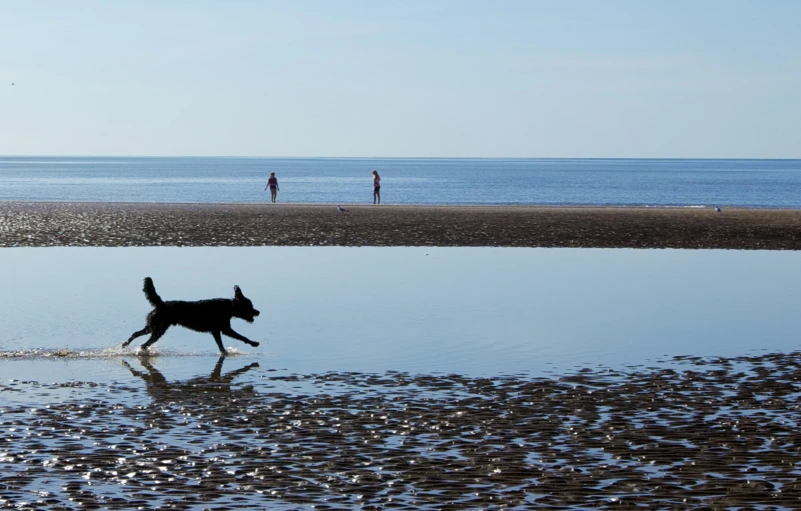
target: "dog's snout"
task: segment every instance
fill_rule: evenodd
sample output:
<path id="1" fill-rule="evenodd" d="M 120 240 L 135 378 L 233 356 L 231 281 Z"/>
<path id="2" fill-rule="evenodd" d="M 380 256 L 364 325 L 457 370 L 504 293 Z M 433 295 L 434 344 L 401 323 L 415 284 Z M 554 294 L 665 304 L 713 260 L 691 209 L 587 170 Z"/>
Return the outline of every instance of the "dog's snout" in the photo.
<path id="1" fill-rule="evenodd" d="M 258 310 L 254 309 L 253 310 L 253 315 L 255 316 L 257 316 L 261 313 Z"/>

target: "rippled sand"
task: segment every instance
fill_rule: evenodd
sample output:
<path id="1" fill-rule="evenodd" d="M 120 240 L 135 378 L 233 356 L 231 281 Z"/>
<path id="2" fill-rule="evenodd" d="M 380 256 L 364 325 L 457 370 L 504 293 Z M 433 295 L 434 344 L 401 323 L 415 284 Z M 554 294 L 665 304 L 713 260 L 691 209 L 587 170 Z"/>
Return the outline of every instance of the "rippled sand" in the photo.
<path id="1" fill-rule="evenodd" d="M 468 246 L 557 247 L 696 248 L 795 250 L 801 249 L 801 210 L 763 210 L 731 209 L 718 213 L 709 208 L 604 208 L 488 207 L 376 206 L 347 206 L 348 212 L 340 212 L 335 205 L 237 204 L 32 203 L 0 202 L 0 247 L 31 246 L 310 246 Z"/>
<path id="2" fill-rule="evenodd" d="M 799 353 L 723 359 L 680 358 L 660 367 L 616 371 L 587 369 L 565 377 L 539 378 L 516 376 L 488 378 L 442 375 L 336 373 L 296 375 L 261 369 L 256 362 L 220 359 L 209 376 L 172 382 L 157 369 L 158 359 L 122 357 L 133 380 L 115 383 L 11 381 L 0 382 L 0 403 L 13 403 L 16 396 L 37 396 L 38 405 L 2 404 L 0 419 L 0 508 L 141 508 L 294 509 L 314 504 L 316 509 L 389 509 L 616 508 L 622 505 L 647 508 L 798 508 L 801 499 L 799 429 Z M 223 365 L 241 366 L 226 372 Z"/>

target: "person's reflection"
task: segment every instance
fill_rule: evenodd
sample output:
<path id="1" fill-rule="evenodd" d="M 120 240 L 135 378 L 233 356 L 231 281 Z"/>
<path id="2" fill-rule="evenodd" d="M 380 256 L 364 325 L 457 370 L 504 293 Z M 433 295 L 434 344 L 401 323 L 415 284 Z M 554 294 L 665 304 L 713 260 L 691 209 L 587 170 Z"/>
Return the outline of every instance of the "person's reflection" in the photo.
<path id="1" fill-rule="evenodd" d="M 169 382 L 160 371 L 151 365 L 147 357 L 139 358 L 140 362 L 147 371 L 137 370 L 126 361 L 122 361 L 134 376 L 141 378 L 144 382 L 146 390 L 154 400 L 164 401 L 162 400 L 177 401 L 211 399 L 222 404 L 232 397 L 242 394 L 252 394 L 252 386 L 247 386 L 240 388 L 232 388 L 232 381 L 237 377 L 259 366 L 258 361 L 241 368 L 222 375 L 222 366 L 227 357 L 221 356 L 218 360 L 211 374 L 207 377 L 197 377 L 186 380 Z"/>

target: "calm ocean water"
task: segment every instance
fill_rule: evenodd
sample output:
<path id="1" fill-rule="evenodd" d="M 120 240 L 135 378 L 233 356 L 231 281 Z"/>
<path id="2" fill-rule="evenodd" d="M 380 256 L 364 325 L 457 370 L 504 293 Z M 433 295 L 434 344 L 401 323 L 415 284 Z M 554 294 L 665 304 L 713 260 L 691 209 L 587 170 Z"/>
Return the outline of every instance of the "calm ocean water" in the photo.
<path id="1" fill-rule="evenodd" d="M 696 207 L 713 205 L 764 208 L 801 208 L 801 160 L 585 159 L 423 159 L 407 158 L 128 158 L 82 157 L 0 157 L 0 200 L 135 202 L 269 202 L 264 186 L 270 172 L 276 172 L 280 185 L 279 202 L 320 203 L 364 203 L 372 201 L 372 169 L 381 173 L 383 201 L 388 204 L 452 204 L 591 205 Z"/>
<path id="2" fill-rule="evenodd" d="M 151 307 L 142 293 L 142 278 L 150 275 L 163 299 L 231 297 L 236 283 L 262 313 L 252 325 L 235 318 L 232 328 L 263 345 L 255 349 L 226 336 L 225 346 L 247 357 L 258 357 L 266 367 L 304 374 L 333 371 L 436 373 L 481 376 L 527 373 L 540 376 L 551 370 L 564 374 L 576 367 L 650 365 L 677 355 L 728 356 L 797 350 L 801 318 L 795 311 L 801 300 L 801 252 L 765 251 L 388 247 L 158 247 L 154 248 L 50 247 L 0 249 L 0 274 L 5 292 L 0 295 L 0 308 L 6 312 L 0 340 L 0 382 L 12 378 L 121 380 L 128 370 L 119 364 L 120 357 L 133 356 L 143 337 L 125 350 L 121 343 L 142 326 Z M 181 378 L 208 370 L 208 356 L 216 360 L 218 350 L 211 336 L 175 327 L 153 347 Z M 65 349 L 75 350 L 94 365 L 45 365 L 18 359 Z"/>

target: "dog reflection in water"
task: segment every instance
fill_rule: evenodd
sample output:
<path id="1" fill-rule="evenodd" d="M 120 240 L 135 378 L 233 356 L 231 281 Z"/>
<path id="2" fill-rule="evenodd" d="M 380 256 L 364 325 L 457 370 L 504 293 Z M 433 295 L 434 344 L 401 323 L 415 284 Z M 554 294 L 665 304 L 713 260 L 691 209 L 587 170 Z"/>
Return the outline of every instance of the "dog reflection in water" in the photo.
<path id="1" fill-rule="evenodd" d="M 144 294 L 154 309 L 148 314 L 146 327 L 132 334 L 122 347 L 128 346 L 136 337 L 150 334 L 150 338 L 141 346 L 141 350 L 146 350 L 163 336 L 170 326 L 179 325 L 192 330 L 211 333 L 222 355 L 227 354 L 222 342 L 221 334 L 234 338 L 256 348 L 259 344 L 234 331 L 230 325 L 231 318 L 236 317 L 251 323 L 261 313 L 253 307 L 252 302 L 246 298 L 238 286 L 234 286 L 234 299 L 219 298 L 194 301 L 165 301 L 157 294 L 152 279 L 148 277 L 144 280 Z"/>
<path id="2" fill-rule="evenodd" d="M 260 367 L 257 361 L 241 368 L 222 375 L 222 368 L 225 357 L 220 356 L 211 374 L 207 377 L 198 377 L 183 381 L 169 382 L 158 369 L 151 365 L 149 358 L 140 356 L 139 361 L 146 371 L 137 370 L 124 360 L 122 362 L 130 371 L 133 375 L 140 378 L 144 381 L 147 392 L 156 400 L 178 400 L 201 399 L 207 397 L 218 403 L 223 404 L 228 401 L 219 401 L 221 394 L 236 394 L 252 392 L 252 386 L 246 386 L 236 390 L 232 389 L 232 383 L 235 378 L 246 373 L 252 369 Z"/>

